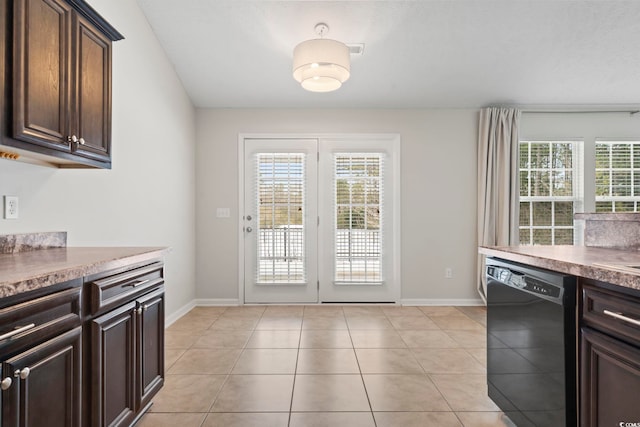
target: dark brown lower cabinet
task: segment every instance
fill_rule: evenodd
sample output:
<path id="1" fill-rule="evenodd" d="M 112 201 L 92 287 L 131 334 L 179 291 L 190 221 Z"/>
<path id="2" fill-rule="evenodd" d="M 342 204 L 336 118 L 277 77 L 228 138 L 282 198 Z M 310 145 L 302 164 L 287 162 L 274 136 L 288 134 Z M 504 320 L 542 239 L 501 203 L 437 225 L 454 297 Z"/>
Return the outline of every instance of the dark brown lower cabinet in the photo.
<path id="1" fill-rule="evenodd" d="M 619 340 L 588 328 L 581 328 L 581 427 L 621 426 L 640 424 L 640 398 L 638 394 L 640 390 L 640 348 L 629 345 Z"/>
<path id="2" fill-rule="evenodd" d="M 164 287 L 138 298 L 92 320 L 91 325 L 91 344 L 93 381 L 92 382 L 91 421 L 93 426 L 128 426 L 143 412 L 153 396 L 163 386 L 164 370 Z"/>
<path id="3" fill-rule="evenodd" d="M 2 363 L 2 379 L 11 378 L 11 384 L 2 394 L 2 427 L 33 427 L 37 426 L 58 427 L 80 427 L 81 357 L 81 327 L 77 327 L 14 356 Z"/>

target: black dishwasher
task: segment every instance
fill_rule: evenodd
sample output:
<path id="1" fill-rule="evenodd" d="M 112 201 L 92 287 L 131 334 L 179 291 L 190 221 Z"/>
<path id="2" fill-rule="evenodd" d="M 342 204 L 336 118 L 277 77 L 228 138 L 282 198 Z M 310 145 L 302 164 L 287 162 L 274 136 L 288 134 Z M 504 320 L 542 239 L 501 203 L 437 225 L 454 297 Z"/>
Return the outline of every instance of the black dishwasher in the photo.
<path id="1" fill-rule="evenodd" d="M 572 427 L 577 425 L 576 331 L 576 279 L 572 276 L 498 259 L 486 259 L 487 292 L 487 376 L 489 397 L 520 427 L 534 426 L 541 427 Z"/>

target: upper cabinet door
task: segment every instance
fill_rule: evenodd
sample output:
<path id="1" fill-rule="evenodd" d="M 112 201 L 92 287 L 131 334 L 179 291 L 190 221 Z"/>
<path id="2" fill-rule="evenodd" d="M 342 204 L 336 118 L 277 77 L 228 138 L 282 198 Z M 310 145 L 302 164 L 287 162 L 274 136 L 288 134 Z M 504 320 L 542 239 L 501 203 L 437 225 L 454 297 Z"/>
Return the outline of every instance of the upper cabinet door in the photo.
<path id="1" fill-rule="evenodd" d="M 102 161 L 109 161 L 110 157 L 111 134 L 111 41 L 83 18 L 76 14 L 74 18 L 75 38 L 75 67 L 74 92 L 75 115 L 72 127 L 77 133 L 77 142 L 71 145 L 76 154 Z"/>
<path id="2" fill-rule="evenodd" d="M 14 138 L 34 144 L 63 151 L 71 151 L 71 144 L 68 137 L 70 102 L 69 76 L 71 71 L 70 39 L 71 35 L 72 9 L 68 4 L 61 0 L 15 0 L 14 8 Z"/>

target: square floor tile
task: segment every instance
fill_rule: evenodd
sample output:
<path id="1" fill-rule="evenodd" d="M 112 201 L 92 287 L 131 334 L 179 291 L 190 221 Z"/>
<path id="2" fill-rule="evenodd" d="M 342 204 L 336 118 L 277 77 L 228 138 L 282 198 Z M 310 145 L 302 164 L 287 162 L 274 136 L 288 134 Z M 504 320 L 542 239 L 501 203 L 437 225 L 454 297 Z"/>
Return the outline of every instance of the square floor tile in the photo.
<path id="1" fill-rule="evenodd" d="M 206 330 L 195 342 L 192 346 L 192 348 L 243 348 L 251 335 L 251 331 L 243 330 Z"/>
<path id="2" fill-rule="evenodd" d="M 287 427 L 289 420 L 289 412 L 280 412 L 278 413 L 212 413 L 208 414 L 202 427 Z"/>
<path id="3" fill-rule="evenodd" d="M 384 316 L 355 316 L 351 317 L 347 317 L 347 325 L 350 330 L 370 330 L 389 329 L 393 329 L 393 326 L 388 319 Z"/>
<path id="4" fill-rule="evenodd" d="M 326 330 L 347 329 L 347 324 L 345 318 L 342 316 L 337 317 L 315 316 L 306 316 L 303 318 L 302 329 L 317 329 Z"/>
<path id="5" fill-rule="evenodd" d="M 430 317 L 443 316 L 447 316 L 456 315 L 458 316 L 462 314 L 456 307 L 450 306 L 422 306 L 418 308 L 426 315 Z"/>
<path id="6" fill-rule="evenodd" d="M 295 412 L 291 414 L 290 427 L 343 427 L 375 427 L 376 425 L 371 412 Z"/>
<path id="7" fill-rule="evenodd" d="M 164 386 L 154 398 L 154 404 L 150 407 L 150 412 L 207 412 L 213 403 L 226 378 L 224 375 L 166 375 Z"/>
<path id="8" fill-rule="evenodd" d="M 414 316 L 421 317 L 425 316 L 423 312 L 417 307 L 413 306 L 383 306 L 382 310 L 387 317 L 392 317 L 401 316 L 399 317 Z"/>
<path id="9" fill-rule="evenodd" d="M 462 427 L 461 423 L 453 412 L 374 412 L 377 427 Z"/>
<path id="10" fill-rule="evenodd" d="M 147 412 L 135 425 L 137 427 L 173 427 L 177 426 L 186 427 L 199 427 L 201 426 L 206 414 L 202 413 L 151 413 Z"/>
<path id="11" fill-rule="evenodd" d="M 290 408 L 294 377 L 293 375 L 229 375 L 210 412 L 288 412 Z"/>
<path id="12" fill-rule="evenodd" d="M 482 365 L 466 351 L 463 349 L 412 349 L 413 353 L 418 361 L 422 366 L 426 373 L 445 374 L 460 374 L 464 373 L 477 374 L 482 374 L 486 373 L 486 368 Z"/>
<path id="13" fill-rule="evenodd" d="M 406 348 L 407 346 L 397 331 L 390 329 L 381 329 L 379 330 L 351 330 L 350 333 L 354 348 Z"/>
<path id="14" fill-rule="evenodd" d="M 382 307 L 377 305 L 344 305 L 343 310 L 345 316 L 384 316 L 384 312 L 382 311 Z"/>
<path id="15" fill-rule="evenodd" d="M 325 317 L 344 317 L 344 312 L 342 306 L 328 305 L 308 305 L 304 307 L 304 316 L 311 316 L 316 317 L 320 316 Z"/>
<path id="16" fill-rule="evenodd" d="M 191 311 L 190 313 L 182 317 L 177 320 L 166 329 L 169 331 L 194 331 L 205 330 L 209 328 L 218 317 L 219 316 L 208 317 L 210 316 L 191 315 Z"/>
<path id="17" fill-rule="evenodd" d="M 292 406 L 292 411 L 296 412 L 333 411 L 370 411 L 369 405 L 362 380 L 361 375 L 296 375 Z"/>
<path id="18" fill-rule="evenodd" d="M 442 330 L 400 330 L 398 332 L 406 344 L 410 348 L 456 348 L 460 347 L 458 343 Z"/>
<path id="19" fill-rule="evenodd" d="M 210 329 L 219 330 L 253 330 L 258 322 L 258 318 L 241 316 L 220 316 L 210 327 Z"/>
<path id="20" fill-rule="evenodd" d="M 296 372 L 299 374 L 359 374 L 360 372 L 353 348 L 352 349 L 300 349 L 299 351 L 297 368 Z"/>
<path id="21" fill-rule="evenodd" d="M 300 343 L 300 348 L 351 348 L 353 347 L 349 331 L 345 330 L 304 330 L 303 328 Z"/>
<path id="22" fill-rule="evenodd" d="M 415 316 L 397 316 L 395 317 L 390 317 L 389 319 L 395 329 L 402 330 L 402 329 L 419 330 L 436 330 L 440 329 L 439 326 L 426 316 L 419 317 Z"/>
<path id="23" fill-rule="evenodd" d="M 201 335 L 202 331 L 198 332 L 178 330 L 165 330 L 165 349 L 187 349 L 191 347 L 197 340 Z"/>
<path id="24" fill-rule="evenodd" d="M 448 335 L 458 343 L 460 347 L 465 348 L 486 348 L 487 338 L 486 329 L 462 330 L 454 330 L 444 329 L 445 333 Z"/>
<path id="25" fill-rule="evenodd" d="M 298 348 L 300 340 L 300 331 L 296 330 L 255 330 L 246 345 L 247 348 Z"/>
<path id="26" fill-rule="evenodd" d="M 302 317 L 265 317 L 263 316 L 260 320 L 256 326 L 256 330 L 297 330 L 301 329 L 302 321 Z"/>
<path id="27" fill-rule="evenodd" d="M 421 374 L 425 372 L 413 355 L 409 349 L 356 349 L 356 354 L 362 374 L 395 374 L 407 374 L 416 373 Z"/>
<path id="28" fill-rule="evenodd" d="M 464 315 L 460 314 L 460 315 L 439 316 L 431 317 L 434 323 L 436 323 L 440 328 L 448 330 L 467 330 L 484 331 L 485 327 L 479 323 L 475 321 Z"/>
<path id="29" fill-rule="evenodd" d="M 232 374 L 295 374 L 298 349 L 244 349 L 232 370 Z"/>
<path id="30" fill-rule="evenodd" d="M 373 411 L 451 411 L 450 407 L 428 376 L 424 375 L 363 375 L 368 396 L 370 400 Z"/>
<path id="31" fill-rule="evenodd" d="M 190 349 L 185 352 L 173 365 L 168 372 L 170 374 L 228 374 L 232 369 L 242 350 L 238 349 Z"/>
<path id="32" fill-rule="evenodd" d="M 488 396 L 486 375 L 464 374 L 439 374 L 430 376 L 432 380 L 454 411 L 488 411 L 499 412 L 500 410 L 492 400 Z"/>
<path id="33" fill-rule="evenodd" d="M 517 427 L 503 412 L 457 412 L 456 414 L 462 422 L 464 427 Z"/>

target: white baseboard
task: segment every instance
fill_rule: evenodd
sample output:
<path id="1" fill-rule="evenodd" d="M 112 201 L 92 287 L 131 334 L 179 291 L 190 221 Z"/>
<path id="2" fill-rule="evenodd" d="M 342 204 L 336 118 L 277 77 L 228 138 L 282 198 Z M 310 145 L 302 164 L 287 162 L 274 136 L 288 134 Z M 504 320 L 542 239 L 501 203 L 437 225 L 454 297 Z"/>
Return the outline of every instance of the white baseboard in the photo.
<path id="1" fill-rule="evenodd" d="M 477 299 L 403 299 L 399 302 L 404 306 L 483 306 L 486 304 L 479 298 Z"/>
<path id="2" fill-rule="evenodd" d="M 198 299 L 194 300 L 196 306 L 236 306 L 240 305 L 239 299 L 235 299 L 229 298 L 230 299 L 218 298 L 209 298 L 207 299 Z"/>

